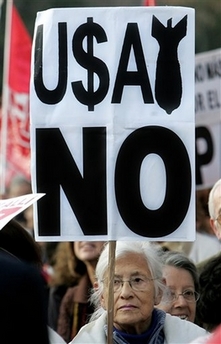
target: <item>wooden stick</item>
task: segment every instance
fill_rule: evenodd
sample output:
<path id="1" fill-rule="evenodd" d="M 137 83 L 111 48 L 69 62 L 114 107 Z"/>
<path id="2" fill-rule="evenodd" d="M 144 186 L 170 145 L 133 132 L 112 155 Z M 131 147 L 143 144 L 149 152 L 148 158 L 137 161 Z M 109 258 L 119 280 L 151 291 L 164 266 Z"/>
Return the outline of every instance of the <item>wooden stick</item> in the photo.
<path id="1" fill-rule="evenodd" d="M 107 324 L 108 328 L 107 333 L 107 344 L 113 344 L 113 316 L 114 300 L 113 285 L 115 269 L 115 257 L 116 241 L 110 241 L 109 244 L 109 255 L 108 282 L 108 303 L 107 320 Z"/>

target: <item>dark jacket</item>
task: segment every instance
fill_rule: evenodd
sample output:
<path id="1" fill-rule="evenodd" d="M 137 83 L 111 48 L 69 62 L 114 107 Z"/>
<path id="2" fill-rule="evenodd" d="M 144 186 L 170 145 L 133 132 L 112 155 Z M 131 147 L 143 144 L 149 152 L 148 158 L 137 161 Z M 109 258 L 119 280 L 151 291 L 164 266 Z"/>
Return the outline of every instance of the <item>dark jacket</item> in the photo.
<path id="1" fill-rule="evenodd" d="M 39 271 L 29 264 L 22 262 L 16 257 L 12 255 L 8 252 L 0 248 L 0 343 L 5 344 L 12 344 L 16 343 L 29 344 L 49 344 L 47 324 L 47 306 L 43 281 L 43 279 Z"/>
<path id="2" fill-rule="evenodd" d="M 61 285 L 57 286 L 54 286 L 50 287 L 49 292 L 48 311 L 48 324 L 53 330 L 57 331 L 58 319 L 61 302 L 68 288 L 66 285 Z"/>

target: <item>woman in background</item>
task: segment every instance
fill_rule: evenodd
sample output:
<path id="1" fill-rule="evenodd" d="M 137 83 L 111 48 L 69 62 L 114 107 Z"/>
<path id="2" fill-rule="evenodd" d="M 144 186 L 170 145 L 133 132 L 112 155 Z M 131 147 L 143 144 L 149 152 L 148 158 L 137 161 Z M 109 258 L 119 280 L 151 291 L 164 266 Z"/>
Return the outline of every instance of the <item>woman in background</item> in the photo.
<path id="1" fill-rule="evenodd" d="M 199 298 L 199 282 L 198 278 L 197 269 L 194 263 L 184 254 L 179 252 L 172 251 L 168 251 L 162 254 L 163 272 L 163 279 L 167 287 L 167 292 L 163 296 L 160 303 L 157 307 L 172 315 L 191 322 L 195 322 L 196 312 L 196 308 L 197 302 Z"/>
<path id="2" fill-rule="evenodd" d="M 79 261 L 81 261 L 85 268 L 84 273 L 80 278 L 76 286 L 69 288 L 66 293 L 61 302 L 60 310 L 58 320 L 58 324 L 57 331 L 62 338 L 67 342 L 74 338 L 77 333 L 82 326 L 87 322 L 90 315 L 94 310 L 92 305 L 90 304 L 89 299 L 90 291 L 95 281 L 95 270 L 98 259 L 103 248 L 104 242 L 88 241 L 73 242 L 73 250 L 75 255 Z"/>
<path id="3" fill-rule="evenodd" d="M 86 267 L 84 263 L 80 260 L 77 257 L 74 250 L 74 242 L 60 242 L 57 246 L 53 255 L 53 269 L 49 283 L 49 292 L 48 315 L 48 323 L 50 327 L 57 331 L 58 319 L 60 305 L 63 298 L 68 288 L 76 285 L 80 279 L 86 272 Z"/>

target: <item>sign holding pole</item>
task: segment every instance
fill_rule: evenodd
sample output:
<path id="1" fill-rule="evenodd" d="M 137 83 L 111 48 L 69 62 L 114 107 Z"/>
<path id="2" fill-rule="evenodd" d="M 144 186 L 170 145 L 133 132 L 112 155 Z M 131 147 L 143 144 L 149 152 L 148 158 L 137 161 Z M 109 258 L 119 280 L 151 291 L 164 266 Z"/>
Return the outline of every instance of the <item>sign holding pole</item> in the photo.
<path id="1" fill-rule="evenodd" d="M 107 320 L 107 326 L 108 324 L 107 331 L 107 344 L 112 344 L 113 342 L 113 318 L 114 300 L 113 287 L 115 271 L 115 259 L 116 241 L 110 241 L 109 244 L 109 248 L 108 267 L 108 301 Z"/>
<path id="2" fill-rule="evenodd" d="M 33 44 L 30 98 L 31 125 L 32 177 L 34 191 L 47 194 L 39 201 L 35 211 L 35 231 L 37 240 L 53 241 L 93 240 L 195 240 L 195 125 L 194 102 L 194 9 L 182 7 L 149 7 L 51 9 L 37 14 Z"/>

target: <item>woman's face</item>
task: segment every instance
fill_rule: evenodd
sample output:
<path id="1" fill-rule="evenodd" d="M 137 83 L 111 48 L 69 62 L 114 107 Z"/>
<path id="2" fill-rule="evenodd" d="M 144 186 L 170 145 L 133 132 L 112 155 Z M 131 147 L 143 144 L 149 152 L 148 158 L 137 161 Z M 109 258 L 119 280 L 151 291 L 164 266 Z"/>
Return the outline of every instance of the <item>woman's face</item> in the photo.
<path id="1" fill-rule="evenodd" d="M 182 268 L 177 268 L 173 266 L 165 266 L 163 269 L 163 277 L 166 284 L 173 293 L 177 296 L 175 300 L 166 302 L 164 302 L 164 298 L 157 307 L 171 314 L 171 315 L 180 317 L 182 319 L 194 322 L 195 318 L 196 310 L 196 302 L 189 302 L 180 294 L 188 290 L 194 293 L 195 289 L 193 278 L 190 273 L 186 270 Z"/>
<path id="2" fill-rule="evenodd" d="M 114 292 L 114 313 L 113 311 L 114 326 L 118 329 L 129 333 L 140 334 L 147 330 L 150 325 L 154 306 L 157 302 L 155 296 L 154 280 L 150 280 L 152 277 L 145 258 L 141 255 L 134 253 L 128 253 L 123 257 L 116 260 L 115 265 L 115 279 L 126 281 L 133 279 L 138 280 L 141 278 L 147 281 L 146 285 L 144 290 L 134 291 L 128 282 L 124 282 L 121 288 L 121 282 L 119 291 Z M 101 301 L 103 308 L 107 309 L 108 292 L 108 285 L 104 281 L 104 292 L 102 296 Z"/>
<path id="3" fill-rule="evenodd" d="M 98 258 L 103 247 L 104 243 L 103 241 L 97 241 L 99 242 L 91 241 L 80 241 L 78 242 L 74 242 L 74 250 L 76 257 L 80 260 L 84 262 L 90 262 L 97 261 Z"/>

